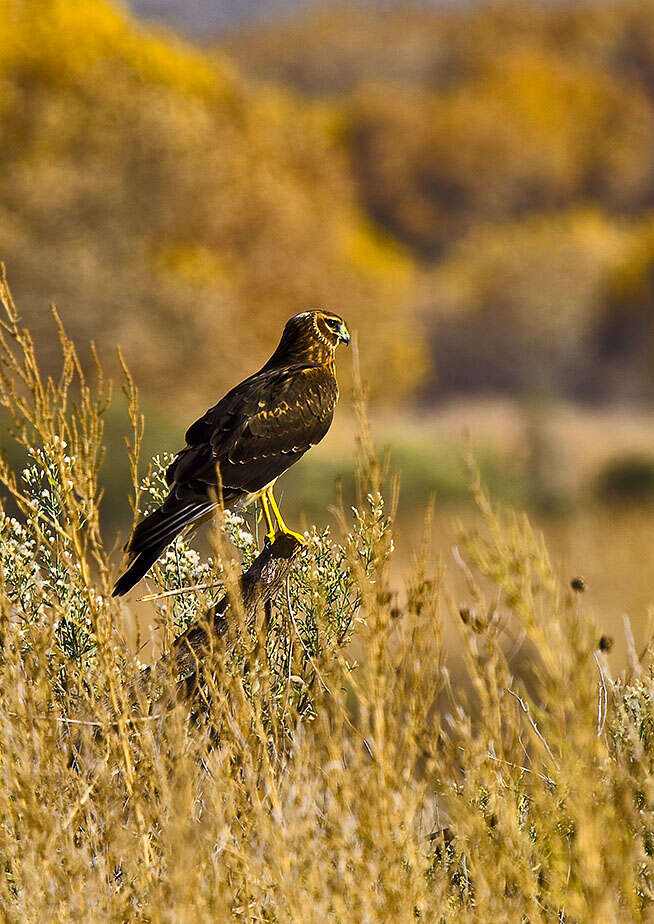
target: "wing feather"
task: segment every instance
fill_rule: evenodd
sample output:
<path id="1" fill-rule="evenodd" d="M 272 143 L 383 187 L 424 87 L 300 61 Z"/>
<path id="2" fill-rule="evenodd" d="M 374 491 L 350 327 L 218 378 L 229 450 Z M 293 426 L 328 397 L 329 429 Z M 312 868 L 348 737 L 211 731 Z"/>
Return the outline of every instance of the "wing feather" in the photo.
<path id="1" fill-rule="evenodd" d="M 217 485 L 216 466 L 220 467 L 223 488 L 248 492 L 258 491 L 284 471 L 325 436 L 331 423 L 339 391 L 333 373 L 325 367 L 292 366 L 282 369 L 265 370 L 244 381 L 190 427 L 186 436 L 188 445 L 175 459 L 168 472 L 169 484 L 181 486 L 195 482 Z"/>

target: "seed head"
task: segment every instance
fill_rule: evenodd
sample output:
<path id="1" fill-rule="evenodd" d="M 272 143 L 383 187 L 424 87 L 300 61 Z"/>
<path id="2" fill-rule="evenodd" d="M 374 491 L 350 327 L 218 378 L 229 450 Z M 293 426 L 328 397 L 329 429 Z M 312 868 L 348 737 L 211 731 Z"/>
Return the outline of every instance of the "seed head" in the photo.
<path id="1" fill-rule="evenodd" d="M 608 635 L 602 635 L 599 641 L 598 646 L 599 650 L 606 653 L 609 653 L 613 647 L 614 643 L 613 637 Z"/>

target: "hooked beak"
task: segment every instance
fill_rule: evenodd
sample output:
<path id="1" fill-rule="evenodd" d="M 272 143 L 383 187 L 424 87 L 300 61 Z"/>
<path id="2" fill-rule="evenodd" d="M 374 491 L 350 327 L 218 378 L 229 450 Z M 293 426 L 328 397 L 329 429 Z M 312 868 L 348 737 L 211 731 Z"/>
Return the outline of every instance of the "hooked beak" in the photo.
<path id="1" fill-rule="evenodd" d="M 339 328 L 339 337 L 342 342 L 347 346 L 349 346 L 351 339 L 350 333 L 344 323 L 342 323 Z"/>

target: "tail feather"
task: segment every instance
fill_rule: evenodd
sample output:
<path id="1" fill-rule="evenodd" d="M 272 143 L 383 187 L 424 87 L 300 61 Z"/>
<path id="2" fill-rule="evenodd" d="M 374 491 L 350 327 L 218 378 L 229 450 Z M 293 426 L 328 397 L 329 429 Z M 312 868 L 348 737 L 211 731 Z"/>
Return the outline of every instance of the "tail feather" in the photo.
<path id="1" fill-rule="evenodd" d="M 147 551 L 142 552 L 137 555 L 126 570 L 115 583 L 112 593 L 114 597 L 124 595 L 147 573 L 164 549 L 166 544 L 165 543 L 154 546 Z"/>
<path id="2" fill-rule="evenodd" d="M 177 499 L 172 492 L 162 506 L 144 518 L 137 526 L 127 548 L 132 557 L 129 566 L 116 582 L 112 595 L 120 596 L 128 592 L 148 571 L 169 543 L 189 525 L 199 520 L 215 508 L 216 504 L 204 498 L 191 501 Z"/>
<path id="3" fill-rule="evenodd" d="M 161 509 L 154 512 L 164 514 L 149 523 L 147 518 L 136 528 L 129 550 L 135 550 L 144 545 L 149 545 L 162 542 L 166 545 L 187 526 L 204 516 L 215 508 L 216 504 L 209 502 L 199 503 L 188 503 L 177 510 L 167 513 Z M 147 524 L 147 528 L 139 533 L 139 527 Z"/>

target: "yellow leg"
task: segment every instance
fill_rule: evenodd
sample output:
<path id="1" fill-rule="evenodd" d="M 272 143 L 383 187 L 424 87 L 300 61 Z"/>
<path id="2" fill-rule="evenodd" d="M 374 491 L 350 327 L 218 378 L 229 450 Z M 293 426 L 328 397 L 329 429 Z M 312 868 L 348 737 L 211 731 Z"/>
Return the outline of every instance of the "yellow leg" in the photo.
<path id="1" fill-rule="evenodd" d="M 271 543 L 275 540 L 275 528 L 270 513 L 266 492 L 261 494 L 260 501 L 268 529 L 266 536 Z"/>
<path id="2" fill-rule="evenodd" d="M 288 528 L 284 521 L 273 494 L 272 488 L 268 488 L 264 493 L 264 497 L 267 495 L 268 500 L 279 525 L 280 529 L 283 534 L 292 536 L 301 544 L 305 543 L 304 537 L 300 534 Z"/>

